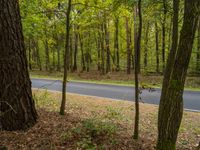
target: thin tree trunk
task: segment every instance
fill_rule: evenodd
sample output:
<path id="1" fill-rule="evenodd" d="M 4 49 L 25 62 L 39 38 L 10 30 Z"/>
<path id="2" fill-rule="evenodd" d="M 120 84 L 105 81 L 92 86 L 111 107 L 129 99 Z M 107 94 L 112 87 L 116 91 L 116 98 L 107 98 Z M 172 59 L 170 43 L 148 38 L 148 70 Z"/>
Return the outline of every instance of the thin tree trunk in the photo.
<path id="1" fill-rule="evenodd" d="M 61 71 L 61 67 L 60 58 L 60 47 L 59 43 L 60 45 L 59 39 L 59 35 L 56 34 L 56 41 L 57 39 L 56 43 L 57 55 L 57 71 Z"/>
<path id="2" fill-rule="evenodd" d="M 109 37 L 109 33 L 107 24 L 109 23 L 105 22 L 104 25 L 105 36 L 106 50 L 106 73 L 110 72 L 110 67 L 111 69 L 110 65 L 111 67 L 110 60 L 110 52 Z"/>
<path id="3" fill-rule="evenodd" d="M 69 59 L 69 65 L 68 65 L 71 72 L 73 72 L 73 47 L 72 34 L 70 37 L 70 46 L 68 47 L 70 47 L 68 51 L 69 51 L 68 54 L 67 58 L 68 58 L 67 62 Z"/>
<path id="4" fill-rule="evenodd" d="M 157 22 L 155 22 L 155 31 L 156 45 L 156 72 L 159 73 L 159 40 L 158 42 L 159 37 L 159 33 L 158 29 Z"/>
<path id="5" fill-rule="evenodd" d="M 105 73 L 105 54 L 104 41 L 104 27 L 102 23 L 101 28 L 101 33 L 102 31 L 101 38 L 101 60 L 102 58 L 101 63 L 101 67 L 102 71 L 101 72 L 103 76 Z"/>
<path id="6" fill-rule="evenodd" d="M 66 92 L 67 76 L 67 54 L 69 51 L 69 46 L 70 30 L 70 20 L 71 4 L 71 0 L 69 0 L 68 3 L 68 7 L 66 15 L 66 44 L 65 49 L 64 64 L 64 74 L 63 79 L 62 94 L 62 100 L 60 110 L 60 114 L 63 115 L 65 114 L 66 97 Z"/>
<path id="7" fill-rule="evenodd" d="M 125 19 L 126 19 L 126 38 L 127 52 L 127 74 L 131 74 L 131 56 L 130 41 L 130 34 L 129 36 L 130 32 L 129 23 L 127 16 Z"/>
<path id="8" fill-rule="evenodd" d="M 165 49 L 166 41 L 165 43 L 166 35 L 166 22 L 167 8 L 167 1 L 165 0 L 163 0 L 163 15 L 162 30 L 162 59 L 163 67 L 163 71 L 164 73 L 165 65 Z"/>
<path id="9" fill-rule="evenodd" d="M 45 53 L 46 65 L 45 63 L 46 67 L 46 71 L 49 71 L 49 49 L 47 35 L 47 30 L 45 26 Z"/>
<path id="10" fill-rule="evenodd" d="M 77 32 L 79 31 L 76 31 L 77 30 L 79 29 L 78 25 L 76 28 L 75 26 L 75 36 L 73 37 L 75 37 L 74 50 L 74 60 L 73 71 L 77 71 L 77 59 L 78 45 L 78 33 Z"/>
<path id="11" fill-rule="evenodd" d="M 115 38 L 114 43 L 115 55 L 116 67 L 116 71 L 119 71 L 120 70 L 119 61 L 119 19 L 120 18 L 116 17 L 115 22 Z"/>
<path id="12" fill-rule="evenodd" d="M 147 67 L 148 63 L 148 44 L 149 36 L 148 38 L 149 34 L 149 23 L 148 21 L 146 29 L 145 42 L 144 56 L 144 63 L 145 69 Z"/>
<path id="13" fill-rule="evenodd" d="M 158 129 L 159 133 L 158 135 L 157 150 L 176 150 L 176 142 L 178 133 L 182 118 L 183 112 L 183 96 L 184 86 L 190 59 L 191 57 L 192 50 L 194 38 L 198 20 L 198 16 L 200 15 L 200 0 L 185 0 L 184 17 L 183 24 L 180 36 L 179 45 L 177 51 L 173 49 L 171 50 L 176 52 L 175 57 L 173 63 L 168 62 L 168 65 L 174 65 L 166 68 L 164 79 L 163 86 L 160 103 L 159 107 L 158 124 Z M 178 4 L 180 2 L 174 0 L 174 4 Z M 171 72 L 169 77 L 167 72 Z M 174 34 L 173 37 L 177 37 Z M 171 70 L 166 70 L 169 68 Z M 177 39 L 172 39 L 175 40 Z"/>
<path id="14" fill-rule="evenodd" d="M 138 9 L 139 23 L 137 36 L 135 48 L 135 119 L 134 134 L 133 138 L 136 139 L 138 139 L 139 133 L 139 82 L 138 75 L 140 71 L 140 51 L 141 43 L 142 27 L 142 15 L 141 4 L 141 0 L 139 0 L 138 3 Z M 136 12 L 137 14 L 137 10 L 136 8 Z"/>
<path id="15" fill-rule="evenodd" d="M 31 87 L 31 83 L 30 78 L 28 72 L 28 63 L 26 57 L 26 52 L 24 42 L 24 38 L 22 32 L 21 15 L 20 17 L 19 5 L 18 1 L 8 0 L 0 0 L 0 40 L 1 38 L 0 47 L 1 52 L 0 59 L 0 116 L 0 128 L 4 130 L 19 130 L 26 129 L 32 126 L 36 123 L 37 117 L 34 101 L 32 97 Z"/>
<path id="16" fill-rule="evenodd" d="M 82 71 L 85 71 L 86 70 L 85 61 L 83 48 L 83 44 L 82 39 L 80 33 L 79 34 L 80 47 L 81 51 L 81 61 Z"/>
<path id="17" fill-rule="evenodd" d="M 35 42 L 35 46 L 37 57 L 37 67 L 38 65 L 40 72 L 42 70 L 42 66 L 41 61 L 39 49 L 38 39 L 36 39 Z"/>

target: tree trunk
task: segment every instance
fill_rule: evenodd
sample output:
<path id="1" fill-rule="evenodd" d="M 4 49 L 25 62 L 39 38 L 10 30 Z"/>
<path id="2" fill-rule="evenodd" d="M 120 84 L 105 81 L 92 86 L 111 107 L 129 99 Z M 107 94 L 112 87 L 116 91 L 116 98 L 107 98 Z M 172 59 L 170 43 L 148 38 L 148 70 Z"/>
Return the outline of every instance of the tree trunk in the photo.
<path id="1" fill-rule="evenodd" d="M 74 60 L 73 71 L 77 71 L 77 59 L 78 45 L 78 33 L 77 32 L 79 31 L 76 31 L 80 28 L 78 27 L 79 26 L 75 27 L 75 34 L 74 38 L 75 36 L 74 50 Z"/>
<path id="2" fill-rule="evenodd" d="M 166 22 L 167 8 L 167 1 L 165 0 L 163 0 L 163 15 L 162 30 L 162 59 L 163 67 L 163 71 L 164 73 L 165 65 L 165 48 L 166 42 L 165 44 L 166 34 Z"/>
<path id="3" fill-rule="evenodd" d="M 148 21 L 146 29 L 145 42 L 144 56 L 144 63 L 145 69 L 147 67 L 148 63 L 148 44 L 149 36 L 148 38 L 149 34 L 149 23 Z"/>
<path id="4" fill-rule="evenodd" d="M 72 34 L 70 37 L 70 47 L 69 45 L 70 49 L 69 47 L 67 54 L 67 59 L 68 57 L 67 62 L 70 64 L 67 64 L 68 68 L 69 71 L 69 68 L 72 73 L 73 71 L 73 58 L 72 60 L 73 56 L 73 47 Z"/>
<path id="5" fill-rule="evenodd" d="M 47 30 L 45 26 L 45 53 L 46 65 L 45 63 L 46 67 L 46 71 L 49 71 L 49 49 L 47 35 Z"/>
<path id="6" fill-rule="evenodd" d="M 37 115 L 33 98 L 32 97 L 31 87 L 31 83 L 28 72 L 28 65 L 27 61 L 23 35 L 22 32 L 21 18 L 20 14 L 18 1 L 6 0 L 1 0 L 0 3 L 0 48 L 1 52 L 0 57 L 0 113 L 0 127 L 4 130 L 17 130 L 26 129 L 32 126 L 36 123 Z"/>
<path id="7" fill-rule="evenodd" d="M 39 49 L 38 39 L 36 39 L 35 42 L 35 46 L 37 58 L 37 67 L 38 65 L 40 72 L 42 70 L 42 66 L 41 61 Z"/>
<path id="8" fill-rule="evenodd" d="M 176 150 L 176 142 L 178 133 L 182 118 L 183 112 L 183 96 L 184 86 L 190 59 L 191 57 L 192 50 L 195 32 L 197 25 L 198 19 L 198 15 L 200 15 L 200 0 L 185 0 L 184 17 L 183 24 L 180 36 L 179 45 L 173 63 L 172 62 L 173 67 L 167 67 L 165 74 L 162 91 L 159 109 L 158 122 L 158 129 L 159 133 L 158 135 L 157 150 Z M 174 0 L 175 4 L 179 1 Z M 171 72 L 170 73 L 169 77 L 167 72 Z M 168 63 L 168 65 L 172 63 Z"/>
<path id="9" fill-rule="evenodd" d="M 101 72 L 103 76 L 105 73 L 105 54 L 104 41 L 104 27 L 102 23 L 101 28 L 101 33 L 102 31 L 101 38 L 101 60 L 102 58 L 101 63 L 101 70 L 102 68 Z"/>
<path id="10" fill-rule="evenodd" d="M 66 42 L 65 49 L 64 64 L 64 74 L 63 78 L 62 93 L 62 100 L 60 110 L 60 115 L 64 115 L 65 113 L 66 97 L 66 92 L 67 76 L 67 54 L 69 51 L 69 47 L 70 31 L 70 20 L 71 4 L 71 0 L 69 0 L 68 3 L 68 7 L 66 15 Z"/>
<path id="11" fill-rule="evenodd" d="M 119 61 L 119 18 L 116 18 L 115 21 L 115 36 L 114 45 L 115 53 L 116 67 L 116 71 L 119 71 L 120 70 Z"/>
<path id="12" fill-rule="evenodd" d="M 81 52 L 81 61 L 82 71 L 85 71 L 86 70 L 85 61 L 83 49 L 83 44 L 82 39 L 80 33 L 79 35 L 80 46 Z"/>
<path id="13" fill-rule="evenodd" d="M 137 9 L 138 9 L 139 19 L 139 24 L 137 34 L 137 36 L 135 48 L 135 120 L 134 133 L 134 137 L 132 138 L 137 139 L 138 139 L 139 133 L 139 82 L 138 75 L 140 71 L 140 51 L 141 43 L 142 27 L 142 19 L 141 4 L 141 0 L 139 0 L 138 3 L 138 8 L 137 7 L 136 12 L 137 14 Z"/>
<path id="14" fill-rule="evenodd" d="M 60 47 L 59 43 L 60 45 L 59 38 L 60 40 L 59 35 L 56 34 L 56 41 L 57 39 L 56 43 L 57 55 L 57 71 L 61 71 L 60 58 Z"/>
<path id="15" fill-rule="evenodd" d="M 111 67 L 110 62 L 110 51 L 109 38 L 109 34 L 107 22 L 104 23 L 105 36 L 106 50 L 106 73 L 110 72 L 110 65 Z"/>
<path id="16" fill-rule="evenodd" d="M 156 45 L 156 72 L 159 73 L 159 43 L 158 38 L 159 40 L 159 34 L 158 29 L 157 22 L 155 22 L 155 31 Z"/>
<path id="17" fill-rule="evenodd" d="M 128 34 L 131 34 L 130 31 L 128 18 L 126 16 L 126 36 L 127 50 L 127 74 L 131 74 L 131 56 L 130 41 L 130 35 Z"/>

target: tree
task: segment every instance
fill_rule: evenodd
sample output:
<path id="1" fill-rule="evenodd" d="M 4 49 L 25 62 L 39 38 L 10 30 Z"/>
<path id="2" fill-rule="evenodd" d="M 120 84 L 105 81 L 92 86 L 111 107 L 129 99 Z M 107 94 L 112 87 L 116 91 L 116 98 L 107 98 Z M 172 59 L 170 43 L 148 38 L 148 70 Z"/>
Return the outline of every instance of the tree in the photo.
<path id="1" fill-rule="evenodd" d="M 141 0 L 138 1 L 138 5 L 139 6 L 135 7 L 135 11 L 136 15 L 138 10 L 139 21 L 139 24 L 137 32 L 138 33 L 134 35 L 138 35 L 134 38 L 136 38 L 135 45 L 135 112 L 136 110 L 135 114 L 135 118 L 134 135 L 134 139 L 138 139 L 139 131 L 139 81 L 138 76 L 140 68 L 140 58 L 139 60 L 140 54 L 141 41 L 142 29 L 142 19 L 141 4 Z"/>
<path id="2" fill-rule="evenodd" d="M 182 118 L 183 112 L 183 94 L 185 81 L 188 67 L 191 56 L 194 38 L 198 20 L 198 16 L 200 15 L 200 0 L 185 0 L 184 15 L 183 25 L 180 36 L 179 45 L 177 50 L 171 50 L 171 54 L 172 53 L 176 52 L 173 60 L 168 59 L 167 65 L 173 65 L 167 67 L 165 73 L 160 103 L 159 107 L 158 124 L 158 133 L 157 150 L 176 150 L 176 142 L 178 133 Z M 174 8 L 180 1 L 174 0 Z M 168 76 L 168 71 L 170 73 Z M 168 61 L 173 61 L 171 62 Z"/>
<path id="3" fill-rule="evenodd" d="M 71 4 L 71 0 L 69 0 L 68 3 L 68 7 L 66 15 L 66 42 L 65 49 L 64 64 L 64 74 L 63 79 L 62 94 L 62 100 L 60 110 L 60 114 L 63 115 L 65 114 L 66 97 L 66 92 L 67 76 L 67 61 L 68 57 L 67 57 L 69 52 L 69 48 L 70 32 L 70 20 Z"/>
<path id="4" fill-rule="evenodd" d="M 18 1 L 6 0 L 7 1 L 1 0 L 0 3 L 0 49 L 1 53 L 0 58 L 0 114 L 0 125 L 3 129 L 8 130 L 15 130 L 26 129 L 32 126 L 36 123 L 37 117 L 34 101 L 32 97 L 31 86 L 31 82 L 28 73 L 26 55 L 23 36 L 22 31 L 21 19 Z"/>
<path id="5" fill-rule="evenodd" d="M 130 36 L 131 32 L 130 34 L 129 22 L 128 17 L 124 18 L 126 19 L 126 36 L 127 50 L 127 74 L 131 74 L 131 55 L 130 40 Z"/>

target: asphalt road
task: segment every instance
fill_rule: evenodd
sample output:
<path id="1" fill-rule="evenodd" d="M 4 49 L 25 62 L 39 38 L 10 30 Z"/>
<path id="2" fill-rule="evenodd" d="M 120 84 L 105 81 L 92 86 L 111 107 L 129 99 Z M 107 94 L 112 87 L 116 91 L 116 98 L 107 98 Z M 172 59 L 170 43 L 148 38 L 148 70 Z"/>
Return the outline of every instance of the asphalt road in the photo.
<path id="1" fill-rule="evenodd" d="M 67 92 L 85 95 L 95 96 L 122 100 L 134 101 L 134 87 L 122 86 L 111 85 L 95 84 L 91 83 L 73 82 L 68 82 L 67 87 Z M 193 111 L 199 111 L 200 113 L 200 91 L 185 91 L 183 96 L 184 100 L 184 108 Z M 62 82 L 58 80 L 38 79 L 31 79 L 33 88 L 48 89 L 46 90 L 62 91 Z M 149 90 L 142 90 L 141 97 L 142 102 L 150 104 L 154 104 L 158 105 L 161 93 L 161 89 L 156 89 L 153 91 L 149 92 Z"/>

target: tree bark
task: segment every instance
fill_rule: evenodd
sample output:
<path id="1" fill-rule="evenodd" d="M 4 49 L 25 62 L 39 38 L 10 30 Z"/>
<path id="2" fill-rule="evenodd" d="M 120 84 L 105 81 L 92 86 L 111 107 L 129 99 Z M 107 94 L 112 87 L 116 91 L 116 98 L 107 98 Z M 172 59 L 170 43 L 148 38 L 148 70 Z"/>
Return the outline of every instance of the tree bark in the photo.
<path id="1" fill-rule="evenodd" d="M 169 70 L 166 69 L 160 103 L 159 107 L 158 124 L 158 133 L 157 150 L 176 150 L 176 142 L 178 133 L 182 118 L 183 112 L 183 96 L 184 86 L 190 59 L 191 57 L 192 50 L 194 38 L 198 20 L 198 16 L 200 15 L 200 0 L 185 0 L 184 17 L 183 24 L 180 36 L 179 45 L 175 56 L 174 63 L 172 63 L 173 67 L 167 67 L 171 69 Z M 168 76 L 167 72 L 170 72 L 170 76 Z M 174 0 L 176 5 L 178 1 Z M 170 64 L 168 61 L 168 65 Z"/>
<path id="2" fill-rule="evenodd" d="M 1 50 L 0 57 L 0 116 L 0 127 L 4 130 L 17 130 L 26 129 L 32 126 L 36 123 L 37 117 L 34 101 L 32 97 L 31 87 L 31 83 L 28 72 L 28 63 L 26 57 L 26 52 L 24 44 L 24 40 L 22 32 L 22 27 L 18 1 L 8 0 L 1 0 L 0 3 L 0 52 Z"/>

